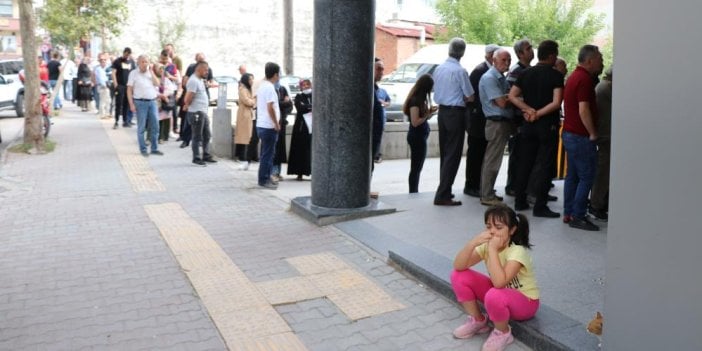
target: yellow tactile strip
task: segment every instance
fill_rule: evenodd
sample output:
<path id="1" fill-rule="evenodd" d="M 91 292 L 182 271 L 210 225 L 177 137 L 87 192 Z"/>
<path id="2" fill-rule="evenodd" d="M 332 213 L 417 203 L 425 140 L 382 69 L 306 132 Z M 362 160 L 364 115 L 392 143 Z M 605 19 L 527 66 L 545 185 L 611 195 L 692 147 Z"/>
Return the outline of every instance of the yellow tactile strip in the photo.
<path id="1" fill-rule="evenodd" d="M 293 303 L 318 298 L 325 296 L 306 276 L 263 282 L 256 284 L 258 288 L 266 298 L 270 304 L 276 305 Z"/>
<path id="2" fill-rule="evenodd" d="M 103 125 L 112 144 L 116 151 L 121 164 L 125 171 L 135 192 L 154 192 L 165 191 L 165 188 L 159 180 L 157 175 L 151 168 L 146 158 L 139 153 L 138 147 L 130 137 L 120 130 L 111 130 L 109 122 L 104 122 Z"/>
<path id="3" fill-rule="evenodd" d="M 302 351 L 307 350 L 298 337 L 294 335 L 286 322 L 275 310 L 260 291 L 231 260 L 221 248 L 200 225 L 189 216 L 178 203 L 165 203 L 144 206 L 149 217 L 156 225 L 198 294 L 228 347 L 232 350 L 251 350 L 266 351 L 281 350 Z"/>
<path id="4" fill-rule="evenodd" d="M 297 270 L 320 292 L 334 303 L 350 320 L 357 320 L 388 312 L 404 309 L 404 305 L 395 300 L 370 280 L 332 253 L 327 252 L 318 254 L 288 258 L 287 261 Z M 276 298 L 285 299 L 279 296 L 286 293 L 285 289 L 277 292 Z M 272 302 L 273 298 L 267 293 L 266 297 Z M 274 285 L 276 282 L 266 282 L 267 285 Z"/>

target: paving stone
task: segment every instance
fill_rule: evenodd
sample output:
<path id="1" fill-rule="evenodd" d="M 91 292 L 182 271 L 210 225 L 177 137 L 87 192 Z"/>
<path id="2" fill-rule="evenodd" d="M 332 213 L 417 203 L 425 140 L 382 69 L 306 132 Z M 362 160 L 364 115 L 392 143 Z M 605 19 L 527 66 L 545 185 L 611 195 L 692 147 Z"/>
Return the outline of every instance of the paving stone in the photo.
<path id="1" fill-rule="evenodd" d="M 266 298 L 270 304 L 274 305 L 285 304 L 317 298 L 324 296 L 320 290 L 306 277 L 296 277 L 286 279 L 269 281 L 256 284 L 257 288 Z"/>

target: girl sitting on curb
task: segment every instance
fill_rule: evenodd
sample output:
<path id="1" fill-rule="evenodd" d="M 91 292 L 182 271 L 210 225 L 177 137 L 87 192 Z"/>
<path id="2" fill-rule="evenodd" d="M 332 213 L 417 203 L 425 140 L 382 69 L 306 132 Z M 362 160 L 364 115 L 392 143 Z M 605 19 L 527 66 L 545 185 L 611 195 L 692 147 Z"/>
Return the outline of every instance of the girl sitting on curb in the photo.
<path id="1" fill-rule="evenodd" d="M 457 299 L 469 315 L 466 323 L 455 329 L 453 334 L 456 338 L 467 339 L 478 333 L 488 333 L 487 317 L 494 323 L 494 329 L 483 345 L 482 351 L 492 351 L 503 350 L 514 340 L 508 322 L 511 319 L 520 321 L 532 318 L 536 313 L 539 306 L 539 291 L 535 277 L 531 256 L 527 250 L 531 247 L 529 240 L 529 223 L 524 215 L 518 215 L 510 208 L 504 205 L 498 205 L 488 209 L 484 215 L 486 230 L 472 238 L 457 255 L 454 261 L 454 270 L 451 275 L 451 283 Z M 469 268 L 481 261 L 485 261 L 489 277 Z M 483 302 L 488 315 L 486 317 L 480 310 L 476 300 Z"/>

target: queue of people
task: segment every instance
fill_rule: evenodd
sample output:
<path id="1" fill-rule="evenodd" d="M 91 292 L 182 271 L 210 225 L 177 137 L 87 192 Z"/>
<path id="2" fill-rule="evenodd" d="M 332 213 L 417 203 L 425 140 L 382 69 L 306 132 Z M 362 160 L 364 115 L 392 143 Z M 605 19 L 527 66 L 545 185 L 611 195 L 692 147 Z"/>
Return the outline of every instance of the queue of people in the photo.
<path id="1" fill-rule="evenodd" d="M 558 56 L 558 43 L 546 39 L 538 45 L 538 64 L 531 66 L 535 51 L 527 39 L 517 41 L 514 46 L 518 62 L 510 69 L 512 58 L 510 52 L 495 45 L 486 45 L 485 60 L 469 74 L 460 64 L 466 45 L 462 38 L 454 38 L 449 44 L 448 59 L 436 68 L 432 76 L 419 77 L 407 98 L 403 110 L 410 120 L 407 139 L 411 152 L 409 187 L 410 193 L 418 191 L 418 180 L 426 153 L 426 137 L 429 127 L 425 123 L 432 115 L 431 107 L 438 110 L 440 162 L 440 181 L 433 201 L 436 206 L 458 206 L 462 204 L 451 191 L 462 155 L 466 130 L 468 134 L 465 194 L 480 199 L 481 205 L 492 206 L 504 204 L 504 197 L 497 194 L 494 185 L 502 163 L 505 146 L 509 145 L 510 154 L 507 185 L 505 195 L 514 197 L 514 210 L 521 211 L 531 209 L 534 217 L 558 218 L 562 215 L 551 210 L 547 203 L 558 199 L 549 193 L 555 174 L 560 125 L 568 165 L 564 189 L 564 211 L 561 219 L 572 228 L 593 231 L 600 229 L 587 214 L 606 222 L 609 173 L 609 128 L 611 117 L 611 67 L 601 83 L 598 77 L 603 71 L 602 55 L 596 46 L 586 45 L 580 49 L 577 68 L 566 81 L 566 62 Z M 437 107 L 431 106 L 430 92 L 432 84 Z M 596 174 L 598 180 L 593 190 Z M 466 129 L 466 120 L 471 127 Z"/>

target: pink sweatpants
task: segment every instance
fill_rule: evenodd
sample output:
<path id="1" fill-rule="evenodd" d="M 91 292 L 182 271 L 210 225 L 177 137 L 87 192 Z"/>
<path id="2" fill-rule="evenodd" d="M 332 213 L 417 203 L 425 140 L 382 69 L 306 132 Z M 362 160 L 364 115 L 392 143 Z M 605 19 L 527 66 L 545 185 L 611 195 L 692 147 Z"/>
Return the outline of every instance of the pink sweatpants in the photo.
<path id="1" fill-rule="evenodd" d="M 507 288 L 498 289 L 493 287 L 492 283 L 489 277 L 483 274 L 470 269 L 462 271 L 453 271 L 450 278 L 454 292 L 457 298 L 458 302 L 464 302 L 478 300 L 483 303 L 490 319 L 494 322 L 499 322 L 511 320 L 526 320 L 531 318 L 535 315 L 539 305 L 539 299 L 534 300 L 529 298 L 519 291 L 515 289 Z"/>

